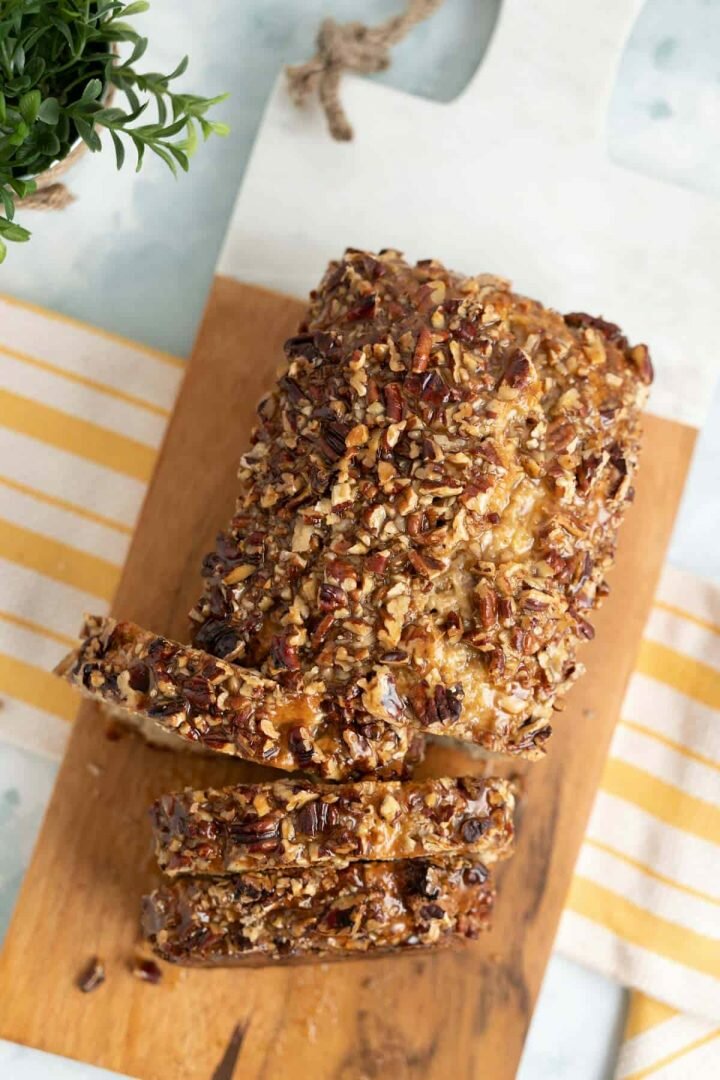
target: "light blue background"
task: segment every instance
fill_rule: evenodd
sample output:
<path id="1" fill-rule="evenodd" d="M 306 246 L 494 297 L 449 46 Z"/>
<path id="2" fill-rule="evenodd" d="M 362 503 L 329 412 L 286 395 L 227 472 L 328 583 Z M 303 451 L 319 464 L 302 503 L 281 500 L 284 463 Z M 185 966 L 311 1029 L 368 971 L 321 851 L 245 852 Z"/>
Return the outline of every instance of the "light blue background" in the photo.
<path id="1" fill-rule="evenodd" d="M 197 92 L 231 91 L 231 98 L 220 111 L 233 128 L 228 140 L 213 140 L 197 154 L 191 174 L 175 182 L 155 160 L 137 177 L 128 171 L 121 180 L 131 188 L 133 218 L 120 220 L 101 180 L 108 163 L 88 156 L 71 174 L 71 185 L 81 197 L 78 232 L 103 224 L 89 255 L 72 273 L 56 273 L 57 261 L 42 258 L 43 214 L 24 214 L 24 222 L 36 232 L 36 242 L 12 249 L 0 273 L 0 289 L 184 356 L 190 351 L 230 212 L 269 91 L 282 64 L 310 57 L 316 28 L 323 15 L 378 21 L 400 7 L 388 0 L 190 0 L 156 0 L 141 24 L 154 43 L 148 55 L 154 66 L 169 68 L 186 50 L 192 55 L 186 86 Z M 608 152 L 623 164 L 720 197 L 720 0 L 648 0 L 632 35 L 620 69 L 608 119 Z M 602 977 L 555 956 L 549 966 L 520 1072 L 521 1080 L 597 1080 L 610 1076 L 625 1009 L 625 995 Z M 480 61 L 499 6 L 497 0 L 447 0 L 443 9 L 395 50 L 393 67 L 380 80 L 413 93 L 449 101 L 463 88 Z M 0 931 L 5 929 L 55 775 L 55 763 L 3 746 L 0 761 Z M 675 565 L 720 580 L 720 474 L 720 395 L 716 395 L 699 446 L 669 557 Z M 50 1080 L 109 1075 L 0 1043 L 0 1076 L 9 1080 Z"/>

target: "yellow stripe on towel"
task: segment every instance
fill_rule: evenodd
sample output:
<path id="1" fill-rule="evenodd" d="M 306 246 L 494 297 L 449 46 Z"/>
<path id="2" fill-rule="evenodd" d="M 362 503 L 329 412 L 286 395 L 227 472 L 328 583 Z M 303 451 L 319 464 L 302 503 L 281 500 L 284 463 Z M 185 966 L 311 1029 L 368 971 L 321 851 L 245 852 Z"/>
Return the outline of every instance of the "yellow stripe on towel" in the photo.
<path id="1" fill-rule="evenodd" d="M 0 652 L 0 692 L 20 700 L 70 722 L 74 720 L 78 709 L 80 700 L 76 691 L 52 673 Z"/>
<path id="2" fill-rule="evenodd" d="M 22 363 L 107 395 L 123 402 L 145 410 L 166 419 L 170 416 L 170 410 L 147 400 L 87 376 L 76 373 L 51 362 L 34 357 L 24 352 L 0 344 L 0 351 Z"/>
<path id="3" fill-rule="evenodd" d="M 686 1057 L 692 1052 L 720 1038 L 720 1028 L 700 1037 L 681 1049 L 667 1055 L 657 1061 L 652 1065 L 625 1076 L 623 1080 L 642 1080 L 655 1074 L 661 1069 Z M 696 1080 L 710 1080 L 710 1078 L 698 1076 Z M 683 1076 L 687 1077 L 691 1074 L 684 1071 Z M 677 1073 L 678 1080 L 680 1080 L 681 1074 Z"/>
<path id="4" fill-rule="evenodd" d="M 708 1050 L 717 1064 L 713 1046 L 720 1034 L 720 1029 L 714 1022 L 688 1016 L 642 993 L 636 992 L 632 995 L 616 1076 L 617 1080 L 641 1080 L 661 1073 L 665 1080 L 686 1080 L 696 1077 L 701 1080 L 718 1074 L 708 1060 Z"/>
<path id="5" fill-rule="evenodd" d="M 584 843 L 621 861 L 660 883 L 685 893 L 707 903 L 720 907 L 720 898 L 700 890 L 684 884 L 657 871 L 645 863 L 628 855 L 617 848 L 607 843 L 586 835 Z"/>
<path id="6" fill-rule="evenodd" d="M 65 499 L 55 496 L 0 474 L 0 483 L 10 489 L 53 507 L 73 513 L 87 520 L 130 536 L 134 533 L 130 526 Z"/>
<path id="7" fill-rule="evenodd" d="M 720 762 L 706 755 L 695 752 L 684 744 L 667 736 L 651 727 L 637 722 L 621 718 L 620 725 L 659 742 L 688 759 L 720 772 Z"/>
<path id="8" fill-rule="evenodd" d="M 684 694 L 716 710 L 720 710 L 720 672 L 711 667 L 681 653 L 670 647 L 648 639 L 643 639 L 636 665 L 636 670 L 659 681 L 667 684 Z"/>
<path id="9" fill-rule="evenodd" d="M 0 422 L 10 429 L 146 483 L 150 478 L 156 457 L 156 450 L 135 440 L 108 430 L 92 422 L 78 418 L 0 388 Z"/>
<path id="10" fill-rule="evenodd" d="M 181 358 L 174 355 L 133 340 L 100 327 L 86 323 L 72 317 L 17 298 L 0 292 L 0 299 L 5 303 L 20 308 L 49 320 L 64 324 L 76 331 L 84 332 L 119 345 L 131 352 L 137 352 L 182 370 L 186 369 L 186 363 Z"/>
<path id="11" fill-rule="evenodd" d="M 567 907 L 588 919 L 607 927 L 623 939 L 644 949 L 705 974 L 715 977 L 720 969 L 720 942 L 677 925 L 629 901 L 625 897 L 576 874 L 573 881 L 567 903 Z"/>
<path id="12" fill-rule="evenodd" d="M 601 783 L 601 790 L 630 802 L 656 817 L 666 824 L 674 826 L 712 843 L 720 844 L 720 809 L 636 767 L 616 758 L 611 758 L 606 764 Z"/>
<path id="13" fill-rule="evenodd" d="M 31 619 L 23 617 L 7 611 L 0 610 L 0 619 L 19 628 L 41 635 L 52 640 L 65 647 L 69 650 L 74 648 L 77 644 L 77 639 L 53 630 L 46 626 Z"/>
<path id="14" fill-rule="evenodd" d="M 625 1028 L 624 1036 L 626 1040 L 641 1034 L 653 1027 L 678 1015 L 678 1011 L 666 1004 L 640 994 L 636 994 L 631 997 Z"/>
<path id="15" fill-rule="evenodd" d="M 669 613 L 684 619 L 716 635 L 720 635 L 720 626 L 713 622 L 705 618 L 699 616 L 676 605 L 657 599 L 654 602 L 654 606 Z"/>
<path id="16" fill-rule="evenodd" d="M 109 602 L 114 595 L 120 576 L 120 568 L 106 560 L 79 550 L 56 540 L 16 525 L 0 517 L 0 556 Z"/>

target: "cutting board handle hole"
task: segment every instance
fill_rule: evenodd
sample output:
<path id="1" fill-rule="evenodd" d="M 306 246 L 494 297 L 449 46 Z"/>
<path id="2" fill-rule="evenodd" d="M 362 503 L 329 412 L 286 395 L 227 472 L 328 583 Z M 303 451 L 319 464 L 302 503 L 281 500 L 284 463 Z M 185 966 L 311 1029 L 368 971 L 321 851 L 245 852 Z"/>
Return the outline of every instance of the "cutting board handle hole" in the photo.
<path id="1" fill-rule="evenodd" d="M 616 76 L 607 117 L 607 146 L 610 157 L 617 163 L 640 173 L 689 187 L 720 198 L 720 170 L 717 164 L 717 119 L 720 114 L 720 82 L 717 76 L 717 57 L 720 52 L 720 8 L 714 4 L 694 5 L 691 19 L 684 7 L 667 0 L 647 0 L 634 26 L 623 53 Z"/>
<path id="2" fill-rule="evenodd" d="M 414 28 L 408 37 L 392 49 L 392 63 L 387 71 L 373 77 L 377 81 L 415 96 L 445 104 L 451 103 L 463 94 L 481 66 L 494 32 L 503 0 L 448 0 L 434 16 Z M 362 18 L 369 26 L 379 22 L 398 8 L 397 0 L 390 4 L 371 5 L 371 10 L 364 12 L 361 0 L 345 0 L 333 13 L 338 20 Z"/>

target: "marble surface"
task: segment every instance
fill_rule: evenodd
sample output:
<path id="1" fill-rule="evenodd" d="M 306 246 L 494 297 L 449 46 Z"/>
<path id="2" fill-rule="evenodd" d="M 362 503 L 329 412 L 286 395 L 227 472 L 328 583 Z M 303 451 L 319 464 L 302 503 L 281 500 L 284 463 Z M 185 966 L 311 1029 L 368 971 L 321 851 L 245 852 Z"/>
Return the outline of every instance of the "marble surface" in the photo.
<path id="1" fill-rule="evenodd" d="M 115 172 L 111 154 L 84 158 L 69 178 L 79 201 L 62 215 L 24 214 L 24 222 L 35 231 L 30 244 L 12 249 L 0 273 L 0 290 L 59 310 L 180 355 L 189 353 L 229 215 L 267 96 L 281 64 L 310 56 L 314 32 L 323 14 L 376 20 L 398 9 L 392 0 L 225 0 L 156 1 L 142 22 L 153 43 L 147 56 L 152 67 L 171 67 L 186 50 L 192 54 L 186 85 L 197 92 L 231 91 L 220 112 L 233 128 L 229 139 L 212 141 L 198 153 L 190 175 L 175 182 L 156 161 L 141 174 Z M 620 69 L 608 117 L 608 152 L 622 164 L 720 197 L 720 0 L 648 0 L 633 31 Z M 555 955 L 549 965 L 519 1074 L 521 1080 L 600 1080 L 611 1076 L 625 1009 L 625 992 L 598 975 Z M 447 0 L 444 9 L 396 50 L 392 69 L 379 78 L 406 91 L 448 101 L 462 89 L 481 60 L 499 5 L 498 0 Z M 56 763 L 4 746 L 0 754 L 0 934 L 4 932 L 56 772 Z M 716 540 L 720 511 L 720 396 L 717 392 L 700 442 L 669 557 L 676 566 L 720 580 L 720 548 Z M 115 1075 L 0 1042 L 0 1076 L 13 1080 L 65 1080 Z"/>

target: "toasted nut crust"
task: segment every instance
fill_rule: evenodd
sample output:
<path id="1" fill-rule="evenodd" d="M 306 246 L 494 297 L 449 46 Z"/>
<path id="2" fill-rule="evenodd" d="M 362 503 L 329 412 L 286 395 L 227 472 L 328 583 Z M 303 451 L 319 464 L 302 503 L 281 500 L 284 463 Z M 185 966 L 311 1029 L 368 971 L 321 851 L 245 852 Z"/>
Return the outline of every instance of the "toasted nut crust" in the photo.
<path id="1" fill-rule="evenodd" d="M 487 275 L 464 277 L 429 259 L 412 267 L 394 250 L 375 254 L 352 250 L 328 268 L 298 335 L 286 343 L 286 366 L 273 393 L 262 403 L 251 449 L 241 462 L 236 514 L 204 565 L 207 587 L 193 614 L 197 646 L 250 667 L 285 686 L 329 699 L 344 722 L 358 729 L 365 723 L 405 724 L 476 743 L 489 750 L 536 756 L 542 752 L 554 705 L 579 673 L 576 646 L 594 632 L 587 616 L 599 601 L 614 554 L 616 529 L 631 495 L 639 442 L 639 415 L 653 371 L 645 346 L 631 347 L 616 325 L 580 312 L 563 316 L 511 291 L 509 282 Z"/>
<path id="2" fill-rule="evenodd" d="M 382 863 L 355 863 L 347 867 L 317 866 L 307 870 L 254 871 L 226 879 L 181 878 L 145 897 L 143 908 L 143 929 L 154 949 L 163 959 L 180 964 L 211 966 L 342 959 L 444 945 L 475 937 L 489 925 L 494 893 L 485 866 L 472 861 L 419 859 Z"/>
<path id="3" fill-rule="evenodd" d="M 338 785 L 286 779 L 267 784 L 239 785 L 219 790 L 192 790 L 160 797 L 151 811 L 159 866 L 167 874 L 234 874 L 258 867 L 293 866 L 455 855 L 477 857 L 488 863 L 510 856 L 512 849 L 514 796 L 507 780 L 465 777 L 406 782 L 365 781 Z"/>

